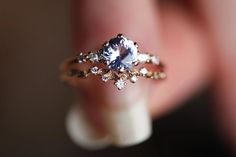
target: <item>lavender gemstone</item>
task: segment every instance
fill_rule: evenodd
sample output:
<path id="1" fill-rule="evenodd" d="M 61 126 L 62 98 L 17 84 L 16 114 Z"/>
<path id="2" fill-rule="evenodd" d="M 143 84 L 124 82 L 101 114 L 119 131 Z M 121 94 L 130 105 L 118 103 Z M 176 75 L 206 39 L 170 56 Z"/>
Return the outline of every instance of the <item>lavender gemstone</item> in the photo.
<path id="1" fill-rule="evenodd" d="M 126 38 L 122 36 L 117 36 L 119 37 L 112 38 L 109 42 L 109 43 L 105 45 L 102 49 L 102 57 L 105 61 L 108 66 L 108 68 L 115 70 L 121 70 L 130 69 L 133 65 L 133 64 L 137 59 L 137 55 L 138 51 L 133 41 L 129 40 Z"/>

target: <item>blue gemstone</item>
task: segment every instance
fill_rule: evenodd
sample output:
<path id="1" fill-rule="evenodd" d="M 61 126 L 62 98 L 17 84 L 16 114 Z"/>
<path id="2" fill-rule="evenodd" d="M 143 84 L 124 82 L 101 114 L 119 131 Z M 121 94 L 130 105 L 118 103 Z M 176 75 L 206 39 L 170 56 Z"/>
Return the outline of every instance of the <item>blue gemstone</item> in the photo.
<path id="1" fill-rule="evenodd" d="M 136 46 L 135 46 L 133 41 L 129 40 L 126 38 L 122 36 L 120 37 L 116 37 L 111 39 L 108 44 L 105 45 L 102 49 L 102 54 L 101 54 L 106 63 L 108 67 L 109 68 L 115 70 L 121 70 L 130 69 L 133 65 L 133 64 L 137 59 L 137 55 L 138 51 Z"/>

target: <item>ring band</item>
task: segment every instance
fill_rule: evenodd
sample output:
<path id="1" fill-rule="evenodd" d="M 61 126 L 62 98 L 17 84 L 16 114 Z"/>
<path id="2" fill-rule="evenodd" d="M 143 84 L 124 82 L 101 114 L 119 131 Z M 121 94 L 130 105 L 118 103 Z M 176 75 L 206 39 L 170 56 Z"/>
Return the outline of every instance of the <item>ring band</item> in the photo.
<path id="1" fill-rule="evenodd" d="M 159 79 L 163 79 L 167 77 L 163 70 L 163 65 L 160 61 L 159 57 L 157 56 L 146 53 L 141 53 L 138 51 L 138 47 L 137 43 L 130 40 L 125 37 L 121 34 L 118 34 L 117 37 L 111 39 L 107 42 L 104 43 L 101 49 L 97 51 L 93 51 L 86 53 L 81 53 L 75 57 L 72 58 L 65 61 L 62 66 L 62 80 L 70 82 L 71 79 L 76 77 L 81 78 L 86 78 L 91 75 L 93 75 L 101 77 L 102 81 L 106 82 L 109 80 L 113 80 L 116 87 L 120 90 L 125 87 L 127 79 L 128 81 L 129 79 L 131 83 L 135 83 L 139 77 L 151 78 L 156 80 Z M 78 64 L 89 63 L 95 64 L 92 67 L 82 71 Z M 145 67 L 139 67 L 140 63 L 143 64 L 148 64 L 153 65 L 153 71 L 149 70 Z M 98 64 L 102 63 L 102 65 Z"/>

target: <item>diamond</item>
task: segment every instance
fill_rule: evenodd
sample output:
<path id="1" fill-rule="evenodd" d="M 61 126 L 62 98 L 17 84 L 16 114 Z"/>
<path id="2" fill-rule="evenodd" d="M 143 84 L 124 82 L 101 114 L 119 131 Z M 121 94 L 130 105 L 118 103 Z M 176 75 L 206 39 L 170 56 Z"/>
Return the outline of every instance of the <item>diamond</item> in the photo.
<path id="1" fill-rule="evenodd" d="M 130 81 L 133 83 L 135 83 L 138 79 L 136 75 L 132 75 L 130 78 Z"/>
<path id="2" fill-rule="evenodd" d="M 151 62 L 154 64 L 159 65 L 160 64 L 160 60 L 159 57 L 155 56 L 151 56 Z"/>
<path id="3" fill-rule="evenodd" d="M 102 75 L 102 81 L 107 82 L 110 78 L 106 75 Z"/>
<path id="4" fill-rule="evenodd" d="M 139 69 L 141 70 L 139 71 L 142 76 L 145 76 L 148 72 L 148 70 L 147 69 L 143 67 L 144 68 Z"/>
<path id="5" fill-rule="evenodd" d="M 88 57 L 91 62 L 97 62 L 99 59 L 98 55 L 95 53 L 90 53 L 89 52 Z"/>
<path id="6" fill-rule="evenodd" d="M 160 72 L 159 75 L 161 79 L 165 79 L 167 77 L 165 73 L 164 72 Z"/>
<path id="7" fill-rule="evenodd" d="M 124 88 L 126 84 L 124 80 L 119 79 L 114 83 L 119 90 L 123 89 Z"/>
<path id="8" fill-rule="evenodd" d="M 98 73 L 98 67 L 94 66 L 94 67 L 90 69 L 91 73 L 95 75 Z"/>
<path id="9" fill-rule="evenodd" d="M 109 69 L 120 71 L 124 70 L 129 69 L 133 66 L 133 64 L 137 59 L 138 50 L 133 41 L 130 40 L 122 36 L 118 36 L 112 39 L 108 42 L 109 43 L 104 45 L 101 51 L 101 55 L 103 59 L 107 65 Z"/>
<path id="10" fill-rule="evenodd" d="M 152 78 L 155 79 L 159 79 L 159 72 L 154 72 Z"/>
<path id="11" fill-rule="evenodd" d="M 138 60 L 143 63 L 147 62 L 150 58 L 151 57 L 147 54 L 143 54 L 141 53 L 139 54 L 138 55 Z"/>

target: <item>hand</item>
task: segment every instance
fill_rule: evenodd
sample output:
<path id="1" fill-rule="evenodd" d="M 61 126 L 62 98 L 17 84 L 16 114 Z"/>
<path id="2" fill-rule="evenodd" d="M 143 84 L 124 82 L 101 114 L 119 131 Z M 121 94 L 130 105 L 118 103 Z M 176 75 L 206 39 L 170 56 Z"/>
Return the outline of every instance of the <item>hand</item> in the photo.
<path id="1" fill-rule="evenodd" d="M 148 97 L 149 101 L 148 106 L 153 117 L 159 117 L 173 110 L 179 106 L 196 92 L 201 90 L 209 84 L 213 84 L 212 92 L 217 103 L 215 106 L 216 111 L 216 117 L 222 130 L 230 136 L 232 146 L 236 147 L 236 120 L 235 109 L 236 99 L 234 95 L 236 88 L 235 82 L 236 78 L 235 68 L 236 64 L 235 60 L 236 56 L 235 50 L 236 34 L 235 35 L 236 20 L 233 16 L 236 5 L 233 0 L 221 1 L 202 1 L 193 0 L 186 3 L 162 1 L 159 3 L 149 0 L 131 0 L 127 1 L 103 0 L 98 1 L 86 0 L 72 2 L 73 10 L 73 27 L 74 47 L 76 52 L 86 52 L 99 49 L 103 42 L 119 33 L 122 33 L 131 39 L 135 40 L 139 43 L 141 51 L 158 54 L 166 66 L 167 80 L 163 82 L 154 82 L 149 80 L 141 81 L 131 87 L 126 87 L 124 91 L 120 92 L 115 87 L 110 84 L 102 84 L 96 80 L 87 80 L 82 83 L 79 92 L 83 94 L 87 112 L 95 125 L 102 130 L 102 123 L 99 113 L 100 104 L 115 105 L 122 103 L 133 103 L 128 97 L 140 97 L 149 90 L 141 90 L 144 85 L 151 85 L 150 93 Z"/>

